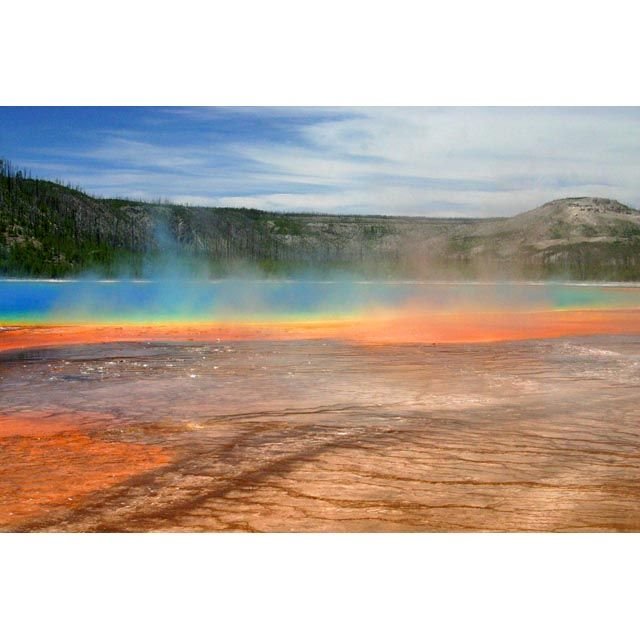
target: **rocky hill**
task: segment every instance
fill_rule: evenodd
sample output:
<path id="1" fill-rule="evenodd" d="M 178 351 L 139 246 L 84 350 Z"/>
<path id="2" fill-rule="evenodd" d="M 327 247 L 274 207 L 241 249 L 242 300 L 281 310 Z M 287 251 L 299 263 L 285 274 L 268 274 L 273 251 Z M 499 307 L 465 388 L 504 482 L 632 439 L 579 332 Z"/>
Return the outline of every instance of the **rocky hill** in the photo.
<path id="1" fill-rule="evenodd" d="M 250 209 L 221 209 L 93 198 L 76 189 L 57 183 L 32 179 L 0 165 L 0 274 L 60 277 L 89 270 L 100 275 L 143 275 L 159 265 L 169 268 L 178 262 L 193 267 L 201 274 L 219 276 L 244 267 L 277 274 L 348 272 L 370 277 L 462 278 L 486 277 L 560 278 L 590 280 L 640 280 L 640 212 L 610 199 L 584 198 L 557 200 L 511 218 L 475 219 L 443 219 L 385 216 L 347 216 L 275 213 Z"/>
<path id="2" fill-rule="evenodd" d="M 523 275 L 531 274 L 537 277 L 563 277 L 577 279 L 640 280 L 640 212 L 614 200 L 588 197 L 578 197 L 552 201 L 530 211 L 508 218 L 477 223 L 463 232 L 457 231 L 452 234 L 453 243 L 449 245 L 449 256 L 488 269 L 510 269 Z"/>

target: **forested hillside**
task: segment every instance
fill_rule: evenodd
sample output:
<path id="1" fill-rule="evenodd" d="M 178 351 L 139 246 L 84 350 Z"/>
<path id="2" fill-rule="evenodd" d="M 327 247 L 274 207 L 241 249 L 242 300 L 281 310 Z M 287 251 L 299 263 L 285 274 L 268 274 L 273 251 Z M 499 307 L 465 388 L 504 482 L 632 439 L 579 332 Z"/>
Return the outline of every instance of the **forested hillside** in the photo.
<path id="1" fill-rule="evenodd" d="M 640 212 L 615 201 L 597 198 L 572 198 L 551 202 L 537 209 L 510 218 L 476 219 L 445 219 L 387 216 L 347 216 L 266 212 L 252 209 L 212 208 L 94 198 L 78 189 L 61 183 L 35 179 L 0 160 L 0 274 L 7 276 L 62 277 L 87 272 L 102 276 L 151 276 L 157 269 L 188 268 L 201 276 L 220 277 L 243 269 L 278 275 L 348 273 L 370 277 L 452 278 L 555 278 L 589 280 L 640 280 Z"/>
<path id="2" fill-rule="evenodd" d="M 58 277 L 89 271 L 102 275 L 144 275 L 145 270 L 180 260 L 209 275 L 223 275 L 242 268 L 256 268 L 268 274 L 291 274 L 306 271 L 322 272 L 344 270 L 379 276 L 392 276 L 410 271 L 414 257 L 407 249 L 417 236 L 437 236 L 453 225 L 466 225 L 471 221 L 371 216 L 330 216 L 306 214 L 282 214 L 251 209 L 211 208 L 93 198 L 71 186 L 32 178 L 4 163 L 0 179 L 0 270 L 4 275 Z"/>

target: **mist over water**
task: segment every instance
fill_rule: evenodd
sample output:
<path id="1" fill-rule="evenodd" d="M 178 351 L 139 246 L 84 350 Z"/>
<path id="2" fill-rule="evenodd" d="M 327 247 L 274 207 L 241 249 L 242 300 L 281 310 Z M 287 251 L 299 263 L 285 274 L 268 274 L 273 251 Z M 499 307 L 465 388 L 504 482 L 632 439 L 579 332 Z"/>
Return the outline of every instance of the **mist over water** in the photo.
<path id="1" fill-rule="evenodd" d="M 508 309 L 591 308 L 636 306 L 640 301 L 640 290 L 625 288 L 580 287 L 568 285 L 481 284 L 333 281 L 281 281 L 236 279 L 219 281 L 173 279 L 145 281 L 22 281 L 10 280 L 0 281 L 0 319 L 4 322 L 101 322 L 208 321 L 233 320 L 341 318 L 362 314 L 373 310 L 398 311 L 404 308 L 439 311 L 460 308 Z"/>
<path id="2" fill-rule="evenodd" d="M 0 324 L 48 324 L 105 323 L 140 324 L 293 321 L 359 320 L 381 315 L 423 314 L 448 312 L 554 310 L 624 308 L 640 308 L 640 287 L 547 282 L 495 281 L 491 280 L 466 282 L 423 280 L 367 280 L 350 272 L 306 270 L 284 280 L 268 276 L 255 265 L 239 262 L 230 266 L 229 277 L 217 278 L 210 264 L 197 255 L 185 254 L 167 223 L 156 220 L 154 230 L 155 251 L 145 256 L 139 270 L 143 277 L 134 279 L 123 264 L 114 279 L 104 279 L 96 274 L 86 273 L 77 279 L 59 280 L 0 279 Z"/>
<path id="3" fill-rule="evenodd" d="M 404 310 L 424 312 L 499 310 L 530 310 L 629 308 L 640 306 L 640 288 L 566 284 L 405 282 L 342 280 L 274 280 L 241 278 L 213 281 L 179 277 L 148 280 L 92 280 L 88 279 L 60 281 L 0 280 L 0 321 L 4 323 L 100 323 L 209 322 L 224 321 L 257 322 L 264 320 L 319 320 L 356 318 L 372 313 L 400 313 Z"/>

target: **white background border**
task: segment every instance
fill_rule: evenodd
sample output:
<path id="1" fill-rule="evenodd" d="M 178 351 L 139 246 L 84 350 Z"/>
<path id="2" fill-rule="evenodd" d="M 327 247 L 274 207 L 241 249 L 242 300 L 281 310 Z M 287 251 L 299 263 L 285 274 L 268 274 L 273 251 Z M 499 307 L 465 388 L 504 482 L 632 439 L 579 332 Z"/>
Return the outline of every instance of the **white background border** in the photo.
<path id="1" fill-rule="evenodd" d="M 637 535 L 244 535 L 6 535 L 0 536 L 0 631 L 4 638 L 152 638 L 161 637 L 394 638 L 417 637 L 592 638 L 637 636 L 637 580 L 640 558 Z M 0 13 L 3 59 L 0 75 L 0 105 L 565 105 L 638 105 L 638 24 L 625 3 L 539 2 L 338 2 L 308 3 L 288 1 L 215 3 L 82 2 L 65 0 L 4 5 Z"/>

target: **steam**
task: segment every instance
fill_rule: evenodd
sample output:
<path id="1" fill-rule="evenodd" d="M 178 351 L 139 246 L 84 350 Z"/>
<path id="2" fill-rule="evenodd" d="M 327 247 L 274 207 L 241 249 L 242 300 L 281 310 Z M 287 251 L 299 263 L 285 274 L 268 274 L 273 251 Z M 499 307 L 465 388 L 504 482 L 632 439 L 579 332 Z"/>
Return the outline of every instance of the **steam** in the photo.
<path id="1" fill-rule="evenodd" d="M 478 283 L 365 281 L 346 276 L 327 280 L 305 278 L 282 280 L 269 279 L 254 271 L 239 272 L 232 278 L 213 280 L 196 276 L 190 265 L 171 261 L 171 268 L 155 263 L 154 278 L 136 279 L 98 280 L 92 277 L 63 281 L 0 281 L 0 324 L 132 323 L 139 324 L 235 322 L 250 323 L 289 321 L 304 322 L 348 321 L 356 324 L 376 318 L 420 317 L 425 324 L 436 316 L 464 315 L 471 323 L 475 314 L 587 309 L 640 308 L 640 287 L 582 286 L 570 284 L 508 283 Z"/>
<path id="2" fill-rule="evenodd" d="M 304 322 L 348 321 L 356 324 L 379 318 L 420 317 L 423 325 L 436 315 L 464 314 L 471 322 L 474 314 L 484 312 L 513 312 L 587 308 L 591 309 L 640 307 L 640 289 L 546 283 L 498 282 L 494 280 L 466 282 L 434 281 L 439 272 L 425 261 L 423 267 L 430 281 L 363 280 L 357 273 L 307 269 L 288 279 L 277 279 L 253 264 L 242 261 L 226 262 L 224 270 L 209 261 L 199 248 L 188 245 L 179 228 L 180 220 L 172 217 L 168 208 L 159 210 L 152 222 L 151 246 L 141 255 L 136 277 L 132 277 L 130 262 L 120 265 L 113 278 L 106 280 L 96 273 L 87 273 L 79 279 L 62 281 L 0 281 L 0 323 L 76 324 L 80 323 L 113 324 L 217 323 L 221 322 L 254 323 L 289 321 Z"/>

